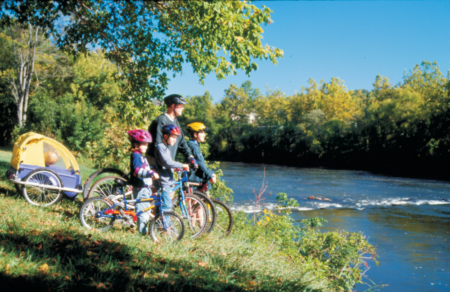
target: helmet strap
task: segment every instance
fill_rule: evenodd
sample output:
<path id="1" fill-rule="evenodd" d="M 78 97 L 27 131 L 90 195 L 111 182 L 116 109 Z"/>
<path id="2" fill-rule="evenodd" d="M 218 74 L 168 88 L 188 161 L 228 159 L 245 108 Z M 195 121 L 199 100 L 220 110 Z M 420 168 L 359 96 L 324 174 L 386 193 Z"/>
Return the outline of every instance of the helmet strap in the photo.
<path id="1" fill-rule="evenodd" d="M 163 134 L 163 140 L 164 140 L 166 145 L 169 146 L 168 139 L 165 138 L 166 135 L 169 137 L 170 137 L 170 134 L 164 134 Z"/>
<path id="2" fill-rule="evenodd" d="M 173 105 L 173 109 L 172 107 L 174 114 L 175 118 L 179 117 L 179 114 L 178 116 L 175 110 L 175 107 L 178 105 L 174 104 Z"/>
<path id="3" fill-rule="evenodd" d="M 176 118 L 177 118 L 177 116 L 175 112 L 175 104 L 173 104 L 169 106 L 168 109 L 167 113 L 168 115 L 171 119 Z"/>

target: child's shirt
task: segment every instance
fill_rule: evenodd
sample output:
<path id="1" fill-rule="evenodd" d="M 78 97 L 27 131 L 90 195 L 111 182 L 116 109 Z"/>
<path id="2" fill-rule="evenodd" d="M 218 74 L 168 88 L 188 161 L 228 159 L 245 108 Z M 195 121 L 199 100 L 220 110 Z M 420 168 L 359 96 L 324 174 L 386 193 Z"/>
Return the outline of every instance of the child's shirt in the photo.
<path id="1" fill-rule="evenodd" d="M 198 168 L 195 172 L 193 170 L 191 173 L 190 180 L 193 175 L 201 179 L 201 180 L 208 181 L 213 177 L 214 172 L 208 168 L 201 152 L 200 146 L 198 142 L 194 140 L 191 140 L 187 142 L 189 147 L 193 154 L 195 159 L 197 160 Z"/>
<path id="2" fill-rule="evenodd" d="M 172 159 L 171 153 L 169 147 L 163 143 L 159 143 L 161 144 L 156 145 L 155 152 L 155 158 L 159 172 L 160 177 L 161 181 L 162 187 L 167 187 L 172 185 L 176 182 L 173 177 L 173 173 L 172 168 L 181 168 L 183 167 L 182 163 L 177 162 Z"/>
<path id="3" fill-rule="evenodd" d="M 154 175 L 154 171 L 151 170 L 146 158 L 140 152 L 136 151 L 131 154 L 130 161 L 131 176 L 130 180 L 130 184 L 134 187 L 148 187 L 152 186 L 152 176 Z"/>

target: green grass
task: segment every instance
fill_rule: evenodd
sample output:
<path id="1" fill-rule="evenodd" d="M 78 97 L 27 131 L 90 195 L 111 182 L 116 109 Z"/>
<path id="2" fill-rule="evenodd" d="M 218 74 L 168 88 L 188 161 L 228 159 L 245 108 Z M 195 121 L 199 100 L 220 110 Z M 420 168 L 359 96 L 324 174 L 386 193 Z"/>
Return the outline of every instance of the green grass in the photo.
<path id="1" fill-rule="evenodd" d="M 123 228 L 115 228 L 105 233 L 89 231 L 81 226 L 78 215 L 82 203 L 65 200 L 47 208 L 41 208 L 30 205 L 15 191 L 14 186 L 3 176 L 11 160 L 11 151 L 3 148 L 0 153 L 0 282 L 4 286 L 15 287 L 16 290 L 49 291 L 89 291 L 93 290 L 108 291 L 195 291 L 291 291 L 324 290 L 326 286 L 323 281 L 319 282 L 312 276 L 303 274 L 300 266 L 292 263 L 289 259 L 283 256 L 277 246 L 250 241 L 245 232 L 237 227 L 229 237 L 223 239 L 214 233 L 195 240 L 185 239 L 178 243 L 163 245 L 153 243 L 149 237 L 137 234 L 135 229 Z M 84 179 L 95 170 L 81 166 Z"/>

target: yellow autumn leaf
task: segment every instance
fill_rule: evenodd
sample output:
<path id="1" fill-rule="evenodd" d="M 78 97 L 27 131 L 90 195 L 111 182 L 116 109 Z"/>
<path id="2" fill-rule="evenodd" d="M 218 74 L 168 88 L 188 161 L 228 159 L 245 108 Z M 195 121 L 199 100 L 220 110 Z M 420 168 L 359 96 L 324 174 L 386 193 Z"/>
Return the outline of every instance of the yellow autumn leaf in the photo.
<path id="1" fill-rule="evenodd" d="M 243 37 L 239 36 L 235 36 L 236 41 L 241 42 L 245 41 L 244 40 Z"/>
<path id="2" fill-rule="evenodd" d="M 49 266 L 45 263 L 39 267 L 38 270 L 39 272 L 44 274 L 47 273 L 47 272 L 49 268 Z"/>
<path id="3" fill-rule="evenodd" d="M 198 265 L 202 267 L 206 267 L 207 266 L 207 262 L 198 261 Z"/>

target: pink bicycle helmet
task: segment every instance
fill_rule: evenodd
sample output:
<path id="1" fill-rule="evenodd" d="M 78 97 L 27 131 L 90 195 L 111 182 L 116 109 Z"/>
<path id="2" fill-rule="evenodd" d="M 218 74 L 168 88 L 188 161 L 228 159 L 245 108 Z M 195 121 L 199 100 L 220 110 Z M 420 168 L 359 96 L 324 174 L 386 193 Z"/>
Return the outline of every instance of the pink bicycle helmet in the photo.
<path id="1" fill-rule="evenodd" d="M 149 143 L 153 142 L 152 141 L 152 137 L 151 134 L 147 131 L 140 129 L 135 129 L 137 130 L 132 130 L 127 132 L 129 137 L 130 142 Z"/>

